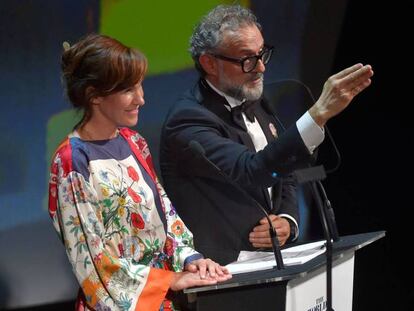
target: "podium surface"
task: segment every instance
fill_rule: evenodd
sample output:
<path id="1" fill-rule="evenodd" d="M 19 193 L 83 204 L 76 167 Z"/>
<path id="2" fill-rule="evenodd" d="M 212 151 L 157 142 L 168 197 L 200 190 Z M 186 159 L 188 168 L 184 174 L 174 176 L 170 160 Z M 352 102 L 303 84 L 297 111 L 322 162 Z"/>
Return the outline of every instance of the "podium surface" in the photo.
<path id="1" fill-rule="evenodd" d="M 326 252 L 305 263 L 300 265 L 287 266 L 282 270 L 273 269 L 263 270 L 233 275 L 233 278 L 225 282 L 214 285 L 199 287 L 195 287 L 184 290 L 184 293 L 197 296 L 197 311 L 212 310 L 261 310 L 265 308 L 269 310 L 279 311 L 308 310 L 323 310 L 326 297 L 326 284 L 324 276 L 326 272 Z M 345 310 L 352 310 L 353 270 L 354 255 L 356 251 L 380 239 L 385 236 L 385 230 L 339 237 L 339 241 L 333 243 L 333 306 L 336 311 Z M 312 294 L 312 290 L 318 290 L 314 297 L 309 298 L 314 301 L 305 308 L 300 305 L 306 303 L 306 297 L 300 293 Z"/>

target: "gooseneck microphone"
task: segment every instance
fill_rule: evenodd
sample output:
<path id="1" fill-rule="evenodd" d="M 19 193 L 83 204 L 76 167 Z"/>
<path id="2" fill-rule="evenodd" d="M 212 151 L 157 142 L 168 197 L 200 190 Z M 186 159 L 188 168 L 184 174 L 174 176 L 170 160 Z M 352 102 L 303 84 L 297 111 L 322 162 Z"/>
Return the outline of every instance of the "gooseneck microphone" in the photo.
<path id="1" fill-rule="evenodd" d="M 324 128 L 324 129 L 334 150 L 336 157 L 336 161 L 335 165 L 331 168 L 325 169 L 326 173 L 326 174 L 330 174 L 336 171 L 337 171 L 341 164 L 342 160 L 342 158 L 340 152 L 332 135 L 329 129 L 325 123 Z M 294 79 L 290 80 L 293 81 L 301 85 L 306 91 L 308 95 L 312 101 L 312 103 L 316 103 L 316 99 L 313 94 L 311 90 L 306 84 L 299 80 Z"/>
<path id="2" fill-rule="evenodd" d="M 241 193 L 251 202 L 263 213 L 267 220 L 269 225 L 269 232 L 271 240 L 273 251 L 277 265 L 276 268 L 280 270 L 285 268 L 282 257 L 279 242 L 275 228 L 274 228 L 267 212 L 264 207 L 247 192 L 234 181 L 218 167 L 211 160 L 206 157 L 204 149 L 199 142 L 193 140 L 189 142 L 188 146 L 195 156 L 200 157 L 225 180 Z"/>
<path id="3" fill-rule="evenodd" d="M 334 211 L 328 198 L 325 190 L 323 185 L 321 181 L 323 179 L 318 179 L 316 182 L 319 188 L 319 192 L 322 197 L 324 206 L 324 212 L 327 219 L 329 228 L 333 241 L 336 242 L 339 240 L 339 235 L 336 223 Z M 333 168 L 325 169 L 326 174 L 330 174 L 336 171 L 340 167 L 341 163 L 341 155 L 333 137 L 328 128 L 325 124 L 324 128 L 329 138 L 330 142 L 334 149 L 336 156 L 336 163 Z M 309 87 L 299 80 L 294 80 L 298 83 L 302 85 L 307 92 L 313 103 L 316 103 L 316 100 L 312 92 Z"/>

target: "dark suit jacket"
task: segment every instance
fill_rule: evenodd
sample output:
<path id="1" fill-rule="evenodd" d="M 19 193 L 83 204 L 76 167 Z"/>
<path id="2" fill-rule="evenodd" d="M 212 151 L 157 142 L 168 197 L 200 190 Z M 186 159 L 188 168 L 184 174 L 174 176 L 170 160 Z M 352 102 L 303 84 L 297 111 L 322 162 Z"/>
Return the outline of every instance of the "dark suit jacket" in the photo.
<path id="1" fill-rule="evenodd" d="M 161 139 L 160 162 L 161 172 L 167 193 L 181 218 L 194 234 L 195 248 L 206 256 L 222 264 L 226 264 L 236 259 L 240 250 L 254 250 L 248 238 L 250 232 L 264 215 L 251 199 L 226 180 L 202 158 L 195 156 L 188 146 L 190 141 L 195 140 L 204 148 L 206 157 L 261 204 L 269 213 L 278 214 L 287 213 L 299 221 L 295 182 L 289 174 L 309 160 L 310 156 L 295 125 L 283 130 L 277 119 L 272 113 L 264 99 L 255 107 L 255 113 L 268 140 L 268 144 L 263 150 L 256 153 L 251 139 L 246 130 L 234 123 L 229 112 L 225 106 L 226 100 L 211 89 L 206 82 L 201 80 L 195 87 L 187 92 L 169 111 L 163 127 Z M 269 126 L 271 122 L 278 130 L 278 139 L 273 138 Z M 273 204 L 271 204 L 267 188 L 273 186 Z"/>

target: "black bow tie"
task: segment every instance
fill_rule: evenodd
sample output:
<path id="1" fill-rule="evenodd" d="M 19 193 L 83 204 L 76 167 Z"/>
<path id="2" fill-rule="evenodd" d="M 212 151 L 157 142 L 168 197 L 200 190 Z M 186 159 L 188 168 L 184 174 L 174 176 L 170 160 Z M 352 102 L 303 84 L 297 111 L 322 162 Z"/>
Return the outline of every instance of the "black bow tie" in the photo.
<path id="1" fill-rule="evenodd" d="M 255 120 L 255 116 L 254 112 L 255 104 L 258 102 L 249 102 L 247 101 L 243 103 L 242 104 L 235 107 L 231 108 L 231 112 L 233 116 L 233 118 L 237 118 L 242 120 L 241 112 L 242 113 L 244 113 L 247 118 L 250 122 L 254 122 Z"/>

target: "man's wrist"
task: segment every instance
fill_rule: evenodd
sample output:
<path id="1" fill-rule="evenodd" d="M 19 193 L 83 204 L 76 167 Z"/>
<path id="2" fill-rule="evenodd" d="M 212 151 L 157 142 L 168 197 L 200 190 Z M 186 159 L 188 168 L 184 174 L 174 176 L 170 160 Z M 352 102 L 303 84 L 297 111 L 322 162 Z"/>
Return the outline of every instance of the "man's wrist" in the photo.
<path id="1" fill-rule="evenodd" d="M 290 234 L 288 239 L 286 240 L 289 242 L 293 241 L 296 237 L 297 235 L 297 231 L 298 229 L 295 223 L 290 219 L 286 217 L 285 219 L 287 220 L 290 226 Z"/>

